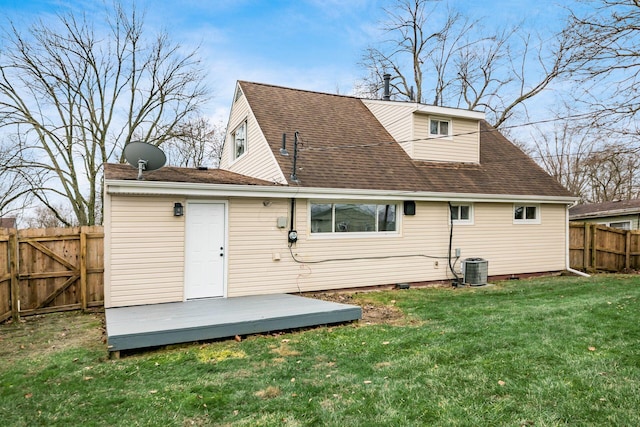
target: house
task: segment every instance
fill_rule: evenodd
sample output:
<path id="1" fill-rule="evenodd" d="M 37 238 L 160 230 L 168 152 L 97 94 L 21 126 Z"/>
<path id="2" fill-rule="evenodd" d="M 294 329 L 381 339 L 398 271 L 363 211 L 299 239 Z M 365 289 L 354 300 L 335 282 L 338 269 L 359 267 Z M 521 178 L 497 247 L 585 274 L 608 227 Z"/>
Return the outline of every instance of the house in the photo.
<path id="1" fill-rule="evenodd" d="M 640 199 L 613 201 L 590 204 L 583 204 L 574 206 L 569 209 L 569 215 L 570 221 L 574 221 L 587 222 L 601 224 L 614 228 L 626 230 L 633 230 L 640 229 Z"/>
<path id="2" fill-rule="evenodd" d="M 6 217 L 4 218 L 0 217 L 0 228 L 6 228 L 11 229 L 16 228 L 16 218 L 10 217 Z"/>
<path id="3" fill-rule="evenodd" d="M 462 274 L 461 259 L 476 258 L 486 259 L 489 276 L 520 275 L 568 270 L 568 207 L 577 199 L 484 120 L 484 113 L 406 102 L 364 99 L 240 81 L 235 90 L 219 171 L 167 167 L 144 174 L 144 180 L 136 180 L 137 170 L 128 165 L 105 165 L 105 306 L 112 307 L 179 301 L 207 297 L 233 297 L 454 280 Z"/>

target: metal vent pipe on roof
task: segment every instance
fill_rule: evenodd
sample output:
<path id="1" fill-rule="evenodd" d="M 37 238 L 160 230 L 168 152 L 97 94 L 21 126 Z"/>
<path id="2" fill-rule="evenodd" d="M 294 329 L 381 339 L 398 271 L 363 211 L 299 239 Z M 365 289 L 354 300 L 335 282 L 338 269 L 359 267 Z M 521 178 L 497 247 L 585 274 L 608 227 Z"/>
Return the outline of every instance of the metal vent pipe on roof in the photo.
<path id="1" fill-rule="evenodd" d="M 390 81 L 391 75 L 387 73 L 383 75 L 384 85 L 384 91 L 383 100 L 388 101 L 390 100 Z"/>

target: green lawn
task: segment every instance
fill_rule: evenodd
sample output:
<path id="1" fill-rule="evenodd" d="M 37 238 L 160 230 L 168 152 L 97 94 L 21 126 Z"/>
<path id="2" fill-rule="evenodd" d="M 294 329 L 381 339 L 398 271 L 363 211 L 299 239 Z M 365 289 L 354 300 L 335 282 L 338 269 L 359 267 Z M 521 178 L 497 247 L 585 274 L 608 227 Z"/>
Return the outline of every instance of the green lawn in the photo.
<path id="1" fill-rule="evenodd" d="M 0 419 L 3 426 L 59 425 L 64 426 L 116 425 L 135 426 L 231 425 L 436 426 L 633 426 L 640 425 L 640 275 L 585 278 L 560 277 L 504 282 L 484 288 L 407 290 L 356 294 L 355 300 L 365 305 L 389 305 L 401 309 L 405 317 L 390 324 L 350 324 L 276 335 L 250 336 L 241 342 L 229 341 L 186 345 L 133 354 L 119 360 L 107 360 L 100 315 L 59 314 L 33 318 L 17 324 L 0 325 Z"/>

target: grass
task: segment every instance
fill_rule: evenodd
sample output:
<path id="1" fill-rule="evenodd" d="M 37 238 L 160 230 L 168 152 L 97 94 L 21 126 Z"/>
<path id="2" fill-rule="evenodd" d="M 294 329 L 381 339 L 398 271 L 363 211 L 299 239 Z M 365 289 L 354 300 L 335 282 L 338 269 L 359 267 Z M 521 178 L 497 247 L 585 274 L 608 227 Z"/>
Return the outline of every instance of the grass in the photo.
<path id="1" fill-rule="evenodd" d="M 481 426 L 640 425 L 640 312 L 639 308 L 640 276 L 597 276 L 592 279 L 561 277 L 505 282 L 485 288 L 407 290 L 356 294 L 355 299 L 362 304 L 394 306 L 403 311 L 406 321 L 389 324 L 350 324 L 275 335 L 251 336 L 241 342 L 225 341 L 177 346 L 133 354 L 119 360 L 107 360 L 99 315 L 57 314 L 0 326 L 0 417 L 5 425 L 157 426 L 222 425 L 238 426 L 305 425 L 361 426 L 390 425 Z"/>

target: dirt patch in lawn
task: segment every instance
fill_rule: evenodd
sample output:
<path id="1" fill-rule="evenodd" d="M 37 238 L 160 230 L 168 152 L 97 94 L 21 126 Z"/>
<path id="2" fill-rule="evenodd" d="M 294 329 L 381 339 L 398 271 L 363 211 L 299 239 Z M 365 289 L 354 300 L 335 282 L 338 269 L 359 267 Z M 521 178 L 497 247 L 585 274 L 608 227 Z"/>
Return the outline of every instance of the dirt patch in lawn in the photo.
<path id="1" fill-rule="evenodd" d="M 20 321 L 15 322 L 11 321 L 0 324 L 0 360 L 8 362 L 18 358 L 22 359 L 53 352 L 61 351 L 70 348 L 102 348 L 106 349 L 104 327 L 104 314 L 100 312 L 89 313 L 71 312 L 23 317 Z"/>
<path id="2" fill-rule="evenodd" d="M 360 322 L 366 324 L 404 324 L 408 323 L 404 314 L 401 310 L 393 305 L 387 305 L 368 302 L 364 302 L 354 297 L 354 294 L 338 292 L 317 292 L 304 295 L 305 296 L 333 302 L 356 305 L 362 307 L 362 318 Z"/>

